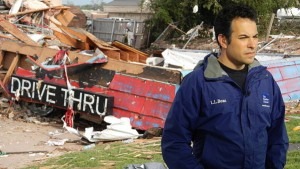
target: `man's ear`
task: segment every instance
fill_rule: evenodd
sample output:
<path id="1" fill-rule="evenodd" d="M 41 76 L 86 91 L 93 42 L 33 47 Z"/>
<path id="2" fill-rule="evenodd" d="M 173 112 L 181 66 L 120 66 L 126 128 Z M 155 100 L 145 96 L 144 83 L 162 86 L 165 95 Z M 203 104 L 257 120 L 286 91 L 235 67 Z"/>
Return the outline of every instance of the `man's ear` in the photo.
<path id="1" fill-rule="evenodd" d="M 221 34 L 219 34 L 218 37 L 218 41 L 221 47 L 223 48 L 227 48 L 228 44 L 228 42 L 225 36 Z"/>

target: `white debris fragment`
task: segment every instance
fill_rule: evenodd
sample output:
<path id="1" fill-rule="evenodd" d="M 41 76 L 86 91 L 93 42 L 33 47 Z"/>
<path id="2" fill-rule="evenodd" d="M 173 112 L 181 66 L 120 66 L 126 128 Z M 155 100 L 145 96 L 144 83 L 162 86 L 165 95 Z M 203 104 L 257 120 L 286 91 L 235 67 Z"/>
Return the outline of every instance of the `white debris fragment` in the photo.
<path id="1" fill-rule="evenodd" d="M 70 139 L 62 139 L 60 140 L 48 140 L 46 144 L 50 146 L 61 146 L 65 144 L 65 142 L 69 140 Z"/>

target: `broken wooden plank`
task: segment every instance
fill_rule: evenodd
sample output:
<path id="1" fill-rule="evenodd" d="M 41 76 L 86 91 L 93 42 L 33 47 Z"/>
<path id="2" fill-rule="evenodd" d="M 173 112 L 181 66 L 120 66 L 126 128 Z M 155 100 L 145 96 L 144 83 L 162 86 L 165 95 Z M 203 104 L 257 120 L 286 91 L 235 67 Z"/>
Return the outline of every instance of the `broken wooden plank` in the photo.
<path id="1" fill-rule="evenodd" d="M 14 71 L 19 61 L 19 55 L 17 52 L 16 55 L 13 60 L 7 72 L 7 73 L 4 78 L 3 83 L 5 86 L 6 84 L 10 78 Z"/>
<path id="2" fill-rule="evenodd" d="M 67 27 L 63 25 L 55 25 L 62 30 L 62 31 L 72 37 L 74 37 L 78 40 L 82 41 L 83 42 L 87 42 L 88 38 L 87 36 L 79 31 L 77 31 L 68 27 Z"/>
<path id="3" fill-rule="evenodd" d="M 13 14 L 5 15 L 6 18 L 13 17 L 15 16 L 28 14 L 36 12 L 44 11 L 52 9 L 68 9 L 71 7 L 63 6 L 57 6 L 53 7 L 45 8 L 40 9 L 30 10 L 22 12 L 20 12 Z"/>
<path id="4" fill-rule="evenodd" d="M 129 53 L 124 51 L 120 51 L 120 59 L 125 61 L 129 61 Z"/>
<path id="5" fill-rule="evenodd" d="M 1 42 L 0 43 L 0 50 L 7 51 L 15 53 L 18 53 L 27 56 L 27 55 L 32 56 L 38 56 L 37 62 L 39 62 L 40 63 L 45 61 L 47 59 L 46 58 L 55 56 L 59 50 L 49 48 L 45 47 L 41 47 L 28 45 L 23 43 L 19 43 L 12 41 L 3 41 Z M 68 51 L 68 55 L 71 61 L 71 63 L 74 59 L 78 59 L 78 62 L 85 62 L 85 61 L 90 59 L 91 57 L 86 55 L 80 54 L 76 52 L 70 51 Z"/>
<path id="6" fill-rule="evenodd" d="M 147 63 L 145 62 L 148 57 L 148 54 L 147 54 L 132 47 L 118 41 L 114 41 L 113 43 L 112 41 L 112 46 L 114 46 L 122 50 L 126 51 L 130 51 L 131 55 L 130 53 L 131 60 L 138 61 L 136 62 Z M 139 55 L 134 55 L 131 53 L 135 53 Z"/>
<path id="7" fill-rule="evenodd" d="M 90 48 L 88 43 L 82 42 L 73 38 L 69 36 L 54 30 L 53 31 L 55 36 L 63 43 L 75 48 L 83 50 L 89 50 Z"/>
<path id="8" fill-rule="evenodd" d="M 181 80 L 181 72 L 175 69 L 159 67 L 155 67 L 143 64 L 137 63 L 131 63 L 119 60 L 113 59 L 109 56 L 108 62 L 94 67 L 94 71 L 96 72 L 100 69 L 104 69 L 122 73 L 124 74 L 160 81 L 168 83 L 180 84 Z M 50 48 L 33 46 L 28 45 L 11 41 L 6 41 L 4 42 L 0 42 L 0 49 L 4 51 L 8 51 L 21 54 L 27 56 L 27 55 L 32 56 L 38 56 L 37 62 L 40 63 L 45 62 L 46 58 L 55 56 L 59 50 L 51 49 Z M 92 57 L 85 55 L 70 51 L 68 51 L 69 56 L 71 63 L 74 59 L 78 59 L 78 63 L 85 62 Z M 103 53 L 108 54 L 120 59 L 120 52 L 116 51 L 108 50 L 110 51 L 103 51 Z M 98 77 L 101 78 L 101 76 Z"/>
<path id="9" fill-rule="evenodd" d="M 3 53 L 3 57 L 4 55 L 2 63 L 3 67 L 4 70 L 8 70 L 10 66 L 13 61 L 13 60 L 15 57 L 16 53 L 14 52 L 15 53 L 10 52 L 2 51 Z"/>
<path id="10" fill-rule="evenodd" d="M 12 64 L 14 57 L 15 59 L 16 52 L 1 51 L 3 52 L 3 56 L 4 56 L 3 58 L 2 65 L 4 70 L 8 70 L 10 68 L 11 62 Z M 32 64 L 27 61 L 25 56 L 21 54 L 19 56 L 19 61 L 17 66 L 20 67 L 27 69 L 31 69 Z"/>
<path id="11" fill-rule="evenodd" d="M 130 46 L 125 44 L 118 41 L 113 41 L 112 44 L 112 46 L 114 46 L 120 49 L 123 49 L 127 51 L 131 51 L 135 53 L 137 53 L 146 57 L 148 57 L 148 54 L 134 48 Z"/>
<path id="12" fill-rule="evenodd" d="M 2 51 L 0 51 L 0 64 L 2 68 L 3 56 L 4 58 L 4 52 Z"/>
<path id="13" fill-rule="evenodd" d="M 131 51 L 127 51 L 129 54 L 129 61 L 135 62 L 139 62 L 139 54 Z"/>
<path id="14" fill-rule="evenodd" d="M 108 50 L 102 50 L 103 53 L 110 58 L 118 60 L 121 60 L 121 55 L 120 51 Z"/>
<path id="15" fill-rule="evenodd" d="M 56 14 L 56 19 L 64 26 L 68 26 L 71 21 L 72 21 L 75 16 L 71 11 L 67 10 L 62 10 L 57 16 Z"/>
<path id="16" fill-rule="evenodd" d="M 0 26 L 8 32 L 10 33 L 17 38 L 27 44 L 35 46 L 39 46 L 39 45 L 25 34 L 22 32 L 14 25 L 3 18 L 0 18 Z"/>
<path id="17" fill-rule="evenodd" d="M 117 51 L 121 50 L 109 44 L 108 43 L 101 40 L 96 37 L 92 34 L 82 29 L 79 30 L 89 38 L 87 39 L 90 39 L 89 43 L 91 43 L 94 47 L 98 47 L 101 50 L 113 50 Z"/>
<path id="18" fill-rule="evenodd" d="M 16 40 L 14 37 L 10 36 L 0 33 L 0 37 L 3 38 L 11 39 L 12 40 Z"/>

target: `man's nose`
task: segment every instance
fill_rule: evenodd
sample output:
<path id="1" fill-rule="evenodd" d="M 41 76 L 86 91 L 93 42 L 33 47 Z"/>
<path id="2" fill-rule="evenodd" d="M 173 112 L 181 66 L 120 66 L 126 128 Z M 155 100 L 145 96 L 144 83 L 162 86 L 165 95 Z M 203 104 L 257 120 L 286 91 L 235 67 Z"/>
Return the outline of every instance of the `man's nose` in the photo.
<path id="1" fill-rule="evenodd" d="M 248 45 L 249 48 L 256 48 L 257 44 L 257 39 L 255 38 L 249 38 Z"/>

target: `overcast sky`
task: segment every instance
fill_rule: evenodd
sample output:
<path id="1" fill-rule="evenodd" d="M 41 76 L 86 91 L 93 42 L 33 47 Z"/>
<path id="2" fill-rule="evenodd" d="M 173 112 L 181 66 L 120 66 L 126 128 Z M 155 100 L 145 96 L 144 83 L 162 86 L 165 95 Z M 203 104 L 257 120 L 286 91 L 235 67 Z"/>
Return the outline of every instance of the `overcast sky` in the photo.
<path id="1" fill-rule="evenodd" d="M 67 2 L 70 2 L 75 5 L 82 5 L 91 4 L 92 1 L 98 2 L 96 1 L 101 2 L 101 0 L 62 0 L 62 2 L 63 4 L 67 4 Z M 107 3 L 107 2 L 111 2 L 113 0 L 102 0 L 102 2 Z"/>

